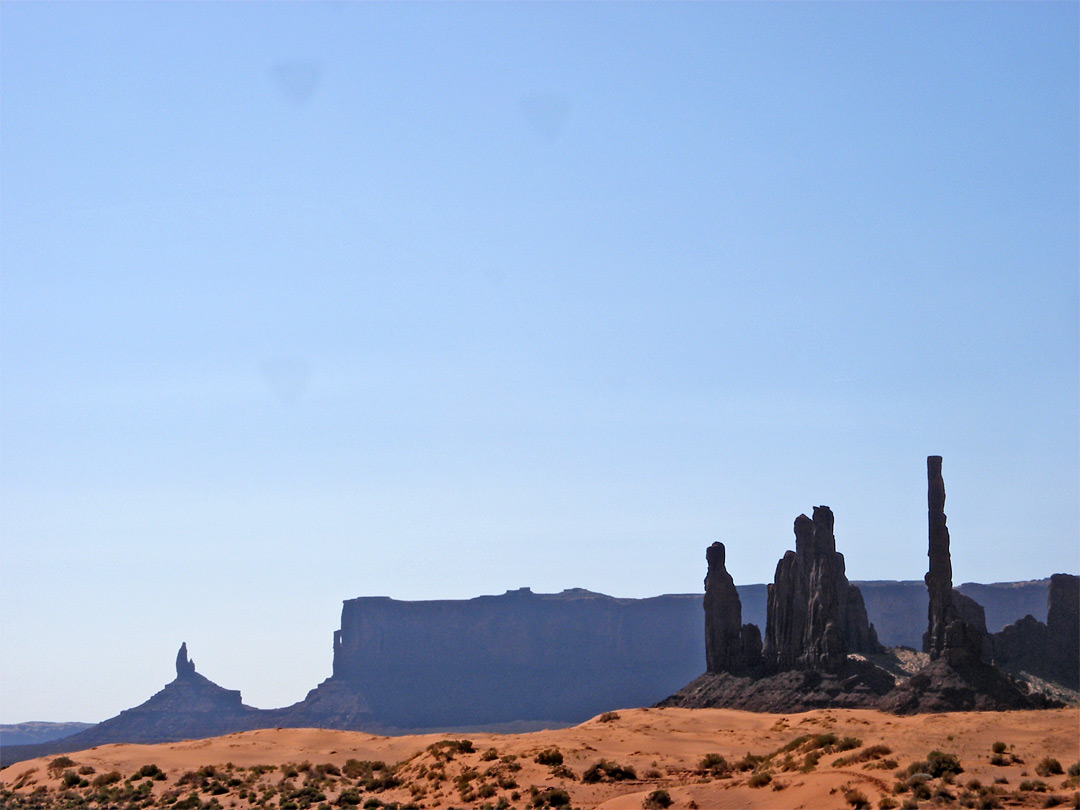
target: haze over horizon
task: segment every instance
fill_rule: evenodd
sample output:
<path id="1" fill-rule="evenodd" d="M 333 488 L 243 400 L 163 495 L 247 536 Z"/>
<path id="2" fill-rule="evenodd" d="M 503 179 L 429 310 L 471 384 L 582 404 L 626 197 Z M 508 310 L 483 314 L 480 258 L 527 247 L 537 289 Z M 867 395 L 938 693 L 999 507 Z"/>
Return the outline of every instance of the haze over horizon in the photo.
<path id="1" fill-rule="evenodd" d="M 1011 4 L 64 4 L 0 5 L 0 722 L 101 720 L 143 700 L 172 677 L 176 648 L 185 640 L 201 672 L 260 708 L 292 704 L 328 674 L 342 600 L 375 594 L 404 599 L 465 598 L 526 586 L 543 593 L 578 587 L 620 596 L 700 592 L 707 544 L 721 539 L 736 583 L 769 582 L 799 513 L 829 504 L 850 579 L 921 579 L 926 570 L 926 455 L 943 455 L 955 583 L 1025 580 L 1080 570 L 1080 65 L 1077 3 Z"/>

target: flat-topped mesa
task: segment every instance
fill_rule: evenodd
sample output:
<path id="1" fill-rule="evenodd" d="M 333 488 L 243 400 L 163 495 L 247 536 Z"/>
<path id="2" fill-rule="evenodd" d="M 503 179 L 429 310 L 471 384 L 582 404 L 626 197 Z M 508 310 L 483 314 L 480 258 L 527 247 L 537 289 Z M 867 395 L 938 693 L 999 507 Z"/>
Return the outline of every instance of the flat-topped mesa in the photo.
<path id="1" fill-rule="evenodd" d="M 761 637 L 759 629 L 753 624 L 743 625 L 741 621 L 741 602 L 732 578 L 725 567 L 726 549 L 722 543 L 714 542 L 707 550 L 708 573 L 705 582 L 704 608 L 705 614 L 705 638 L 707 671 L 740 673 L 749 672 L 761 664 Z"/>
<path id="2" fill-rule="evenodd" d="M 768 586 L 766 635 L 763 656 L 766 665 L 778 670 L 807 669 L 837 672 L 843 667 L 849 653 L 874 653 L 882 650 L 873 627 L 869 622 L 861 592 L 846 579 L 844 556 L 835 550 L 834 517 L 828 506 L 816 506 L 813 511 L 813 519 L 801 514 L 794 522 L 796 550 L 787 552 L 777 565 L 774 583 Z"/>
<path id="3" fill-rule="evenodd" d="M 984 635 L 968 615 L 968 620 L 964 619 L 953 595 L 950 541 L 944 510 L 946 496 L 942 473 L 942 456 L 927 456 L 928 493 L 928 546 L 929 568 L 925 578 L 929 596 L 928 628 L 923 641 L 923 648 L 933 661 L 943 657 L 950 665 L 957 666 L 981 660 Z"/>
<path id="4" fill-rule="evenodd" d="M 187 651 L 186 642 L 182 642 L 176 658 L 176 671 L 178 679 L 189 677 L 195 674 L 195 665 L 193 661 L 189 660 Z"/>

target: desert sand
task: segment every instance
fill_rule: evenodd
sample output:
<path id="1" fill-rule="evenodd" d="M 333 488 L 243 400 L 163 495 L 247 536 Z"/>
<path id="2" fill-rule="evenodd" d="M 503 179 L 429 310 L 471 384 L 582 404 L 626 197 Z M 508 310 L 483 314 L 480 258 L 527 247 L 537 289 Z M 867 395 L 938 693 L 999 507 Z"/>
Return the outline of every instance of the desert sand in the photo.
<path id="1" fill-rule="evenodd" d="M 821 710 L 783 716 L 721 709 L 623 709 L 570 728 L 522 734 L 438 734 L 395 737 L 312 729 L 267 729 L 202 740 L 152 745 L 107 745 L 67 755 L 73 763 L 50 768 L 54 757 L 18 763 L 0 772 L 0 805 L 62 807 L 77 794 L 124 806 L 224 807 L 391 806 L 426 808 L 566 806 L 586 808 L 643 808 L 653 791 L 665 790 L 675 808 L 821 808 L 927 806 L 1049 806 L 1046 801 L 1075 804 L 1078 779 L 1068 771 L 1080 758 L 1080 708 L 1040 711 L 936 714 L 902 717 L 869 710 Z M 933 749 L 956 756 L 963 773 L 908 778 Z M 603 759 L 625 770 L 601 770 L 600 781 L 582 781 L 590 768 Z M 162 771 L 165 778 L 128 780 L 151 763 Z M 702 761 L 708 754 L 720 754 L 728 765 L 702 770 Z M 1048 757 L 1058 761 L 1064 772 L 1038 775 Z M 121 779 L 95 788 L 94 781 L 115 770 Z M 386 769 L 355 764 L 346 767 L 349 760 L 386 763 Z M 64 797 L 64 773 L 68 781 L 83 780 Z M 1006 745 L 993 765 L 995 741 Z M 742 761 L 747 754 L 769 757 L 759 762 Z M 435 744 L 465 738 L 471 745 Z M 657 795 L 652 805 L 663 806 L 663 796 Z"/>

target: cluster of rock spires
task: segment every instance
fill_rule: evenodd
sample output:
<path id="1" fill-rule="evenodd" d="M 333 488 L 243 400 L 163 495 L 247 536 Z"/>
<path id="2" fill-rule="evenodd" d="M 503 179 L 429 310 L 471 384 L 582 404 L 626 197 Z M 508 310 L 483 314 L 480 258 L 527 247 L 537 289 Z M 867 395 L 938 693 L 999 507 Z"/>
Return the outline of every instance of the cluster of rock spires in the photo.
<path id="1" fill-rule="evenodd" d="M 802 514 L 794 522 L 796 549 L 785 553 L 768 588 L 765 641 L 755 625 L 742 623 L 740 598 L 725 564 L 726 549 L 716 541 L 708 548 L 704 599 L 707 673 L 658 705 L 665 706 L 742 708 L 763 711 L 795 711 L 828 706 L 879 708 L 895 712 L 1036 708 L 1052 704 L 1045 696 L 1031 694 L 1001 670 L 1020 668 L 1076 690 L 1080 673 L 1080 578 L 1062 574 L 1052 576 L 1047 625 L 1029 616 L 997 633 L 988 636 L 982 606 L 953 588 L 949 535 L 944 510 L 945 494 L 940 455 L 928 458 L 928 626 L 922 642 L 930 663 L 907 679 L 885 669 L 887 657 L 868 618 L 860 590 L 846 579 L 843 554 L 836 552 L 833 514 L 827 506 L 814 507 L 812 519 Z"/>
<path id="2" fill-rule="evenodd" d="M 795 521 L 796 551 L 787 551 L 777 566 L 774 582 L 768 586 L 767 619 L 764 646 L 757 626 L 741 623 L 741 603 L 732 578 L 725 568 L 726 547 L 715 541 L 707 550 L 708 574 L 705 581 L 706 671 L 740 674 L 759 674 L 798 669 L 837 673 L 847 667 L 848 653 L 874 654 L 884 651 L 868 618 L 860 590 L 846 579 L 844 557 L 835 550 L 834 515 L 826 505 L 813 508 L 813 519 L 801 514 Z"/>

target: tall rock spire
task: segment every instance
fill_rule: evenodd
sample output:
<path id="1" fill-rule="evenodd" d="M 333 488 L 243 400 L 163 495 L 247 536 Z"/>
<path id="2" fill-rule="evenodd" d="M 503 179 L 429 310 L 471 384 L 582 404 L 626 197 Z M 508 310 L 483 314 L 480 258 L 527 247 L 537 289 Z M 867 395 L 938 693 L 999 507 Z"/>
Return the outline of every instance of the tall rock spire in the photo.
<path id="1" fill-rule="evenodd" d="M 982 652 L 983 632 L 973 624 L 961 618 L 952 585 L 950 538 L 944 511 L 945 497 L 941 456 L 927 456 L 928 493 L 928 546 L 929 568 L 925 578 L 929 596 L 928 627 L 923 640 L 923 647 L 933 661 L 942 657 L 953 666 L 980 661 Z"/>
<path id="2" fill-rule="evenodd" d="M 714 542 L 707 550 L 708 573 L 705 582 L 704 608 L 705 612 L 706 652 L 707 672 L 745 672 L 759 665 L 761 654 L 761 637 L 759 629 L 753 624 L 741 625 L 741 601 L 731 576 L 725 569 L 726 549 L 722 542 Z"/>

